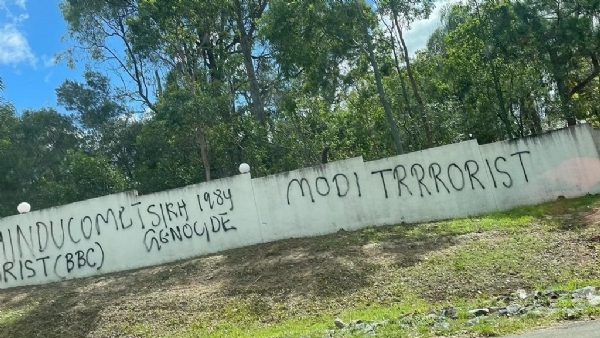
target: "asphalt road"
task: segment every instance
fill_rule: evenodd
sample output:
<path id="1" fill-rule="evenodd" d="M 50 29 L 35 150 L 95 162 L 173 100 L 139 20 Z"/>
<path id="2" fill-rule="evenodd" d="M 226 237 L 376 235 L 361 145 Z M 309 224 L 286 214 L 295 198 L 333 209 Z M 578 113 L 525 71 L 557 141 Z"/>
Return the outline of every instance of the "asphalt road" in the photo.
<path id="1" fill-rule="evenodd" d="M 524 334 L 505 337 L 506 338 L 600 338 L 600 321 L 590 321 L 575 323 L 565 326 L 542 330 Z"/>

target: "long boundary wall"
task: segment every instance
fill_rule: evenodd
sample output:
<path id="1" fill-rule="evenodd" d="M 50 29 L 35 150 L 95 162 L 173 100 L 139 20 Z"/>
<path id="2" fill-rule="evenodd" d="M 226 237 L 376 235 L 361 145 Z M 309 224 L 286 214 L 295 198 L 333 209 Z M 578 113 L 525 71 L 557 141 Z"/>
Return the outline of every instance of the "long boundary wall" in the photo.
<path id="1" fill-rule="evenodd" d="M 553 200 L 560 196 L 573 197 L 600 193 L 600 132 L 586 125 L 564 129 L 533 137 L 482 145 L 473 140 L 365 163 L 361 157 L 255 179 L 242 175 L 144 196 L 131 192 L 111 195 L 58 207 L 0 219 L 0 288 L 48 283 L 161 264 L 243 246 L 289 238 L 313 236 L 335 232 L 341 229 L 352 230 L 374 225 L 422 222 L 475 215 Z"/>

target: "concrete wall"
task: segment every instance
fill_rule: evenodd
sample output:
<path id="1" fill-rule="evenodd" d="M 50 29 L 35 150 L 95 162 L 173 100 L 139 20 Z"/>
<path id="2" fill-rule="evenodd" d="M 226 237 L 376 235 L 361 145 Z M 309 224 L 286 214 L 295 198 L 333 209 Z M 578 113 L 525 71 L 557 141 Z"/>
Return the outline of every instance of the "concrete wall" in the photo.
<path id="1" fill-rule="evenodd" d="M 535 204 L 556 199 L 558 196 L 573 197 L 582 196 L 588 193 L 600 193 L 600 164 L 599 155 L 593 139 L 593 130 L 587 126 L 581 126 L 577 128 L 565 129 L 548 133 L 538 136 L 494 143 L 480 146 L 481 152 L 486 162 L 488 171 L 492 180 L 492 185 L 497 186 L 494 193 L 499 209 L 506 209 L 521 205 Z"/>
<path id="2" fill-rule="evenodd" d="M 540 136 L 479 146 L 475 140 L 369 162 L 356 158 L 256 179 L 243 175 L 140 197 L 133 192 L 113 195 L 7 218 L 0 219 L 0 288 L 46 283 L 155 265 L 238 247 L 288 238 L 312 236 L 376 225 L 419 222 L 476 215 L 555 199 L 559 196 L 571 197 L 600 193 L 600 132 L 585 125 L 548 133 Z"/>
<path id="3" fill-rule="evenodd" d="M 0 240 L 1 288 L 32 284 L 39 284 L 160 264 L 236 247 L 260 243 L 262 238 L 253 196 L 250 175 L 241 175 L 235 177 L 139 197 L 134 193 L 124 193 L 84 201 L 60 207 L 37 211 L 22 215 L 4 218 L 0 222 Z"/>
<path id="4" fill-rule="evenodd" d="M 469 141 L 365 163 L 366 170 L 369 175 L 365 190 L 372 204 L 372 218 L 376 224 L 411 223 L 481 214 L 496 209 L 494 198 L 482 160 L 477 141 Z"/>
<path id="5" fill-rule="evenodd" d="M 308 168 L 252 180 L 262 230 L 265 241 L 272 241 L 285 238 L 311 236 L 335 232 L 341 228 L 348 229 L 360 228 L 371 221 L 370 212 L 370 206 L 362 196 L 362 182 L 367 178 L 364 171 L 364 163 L 362 158 L 354 158 L 349 160 L 331 163 L 327 165 Z"/>

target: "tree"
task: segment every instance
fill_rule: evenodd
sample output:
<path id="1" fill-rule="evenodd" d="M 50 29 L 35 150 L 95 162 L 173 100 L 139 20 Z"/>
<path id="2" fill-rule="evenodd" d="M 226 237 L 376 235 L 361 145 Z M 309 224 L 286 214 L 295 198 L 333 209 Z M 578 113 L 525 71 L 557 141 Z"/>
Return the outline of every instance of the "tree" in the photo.
<path id="1" fill-rule="evenodd" d="M 252 99 L 252 108 L 256 117 L 261 123 L 265 123 L 265 107 L 262 93 L 255 67 L 252 53 L 255 46 L 254 41 L 257 30 L 257 26 L 258 20 L 262 17 L 269 0 L 255 0 L 247 1 L 233 0 L 234 15 L 237 31 L 239 38 L 240 47 L 243 57 L 243 62 L 248 81 L 250 84 L 250 91 Z"/>
<path id="2" fill-rule="evenodd" d="M 14 131 L 19 122 L 14 109 L 9 103 L 0 103 L 0 191 L 3 191 L 0 195 L 0 217 L 4 217 L 16 213 L 16 204 L 15 200 L 21 196 L 18 179 L 19 171 L 15 165 L 19 155 L 14 143 Z"/>
<path id="3" fill-rule="evenodd" d="M 0 117 L 2 124 L 0 132 L 0 187 L 4 193 L 0 203 L 0 208 L 3 216 L 10 215 L 16 213 L 15 201 L 27 201 L 39 208 L 56 205 L 59 201 L 51 198 L 40 191 L 40 182 L 53 179 L 67 152 L 77 147 L 78 143 L 77 131 L 71 122 L 71 119 L 48 108 L 24 111 L 18 119 L 13 108 L 9 106 L 0 110 Z"/>
<path id="4" fill-rule="evenodd" d="M 569 126 L 576 124 L 578 119 L 573 102 L 573 96 L 584 91 L 600 73 L 600 28 L 597 24 L 600 2 L 592 0 L 574 2 L 570 1 L 526 0 L 513 3 L 520 21 L 519 30 L 531 44 L 535 45 L 533 56 L 547 61 L 547 71 L 552 75 L 558 94 L 562 116 Z"/>
<path id="5" fill-rule="evenodd" d="M 399 39 L 403 59 L 414 97 L 418 104 L 420 116 L 427 142 L 427 147 L 433 147 L 433 137 L 422 96 L 421 96 L 416 77 L 412 69 L 407 46 L 403 34 L 403 29 L 410 29 L 411 24 L 415 21 L 428 18 L 434 8 L 433 1 L 409 0 L 383 0 L 377 3 L 378 10 L 383 14 L 391 16 L 392 21 L 392 34 L 395 29 L 396 36 L 392 35 L 392 39 L 396 38 Z"/>
<path id="6" fill-rule="evenodd" d="M 44 176 L 38 184 L 37 193 L 43 196 L 47 199 L 46 206 L 72 203 L 74 202 L 112 194 L 124 191 L 127 186 L 126 180 L 123 174 L 117 169 L 111 165 L 109 160 L 102 156 L 91 156 L 80 151 L 74 150 L 69 150 L 64 159 L 56 171 L 52 176 Z M 38 204 L 38 208 L 44 206 Z"/>
<path id="7" fill-rule="evenodd" d="M 58 105 L 65 107 L 67 111 L 73 111 L 76 115 L 76 119 L 81 123 L 84 128 L 93 129 L 97 129 L 106 123 L 124 115 L 126 110 L 113 93 L 109 78 L 88 68 L 84 71 L 85 85 L 71 80 L 65 80 L 56 90 Z"/>
<path id="8" fill-rule="evenodd" d="M 75 0 L 63 0 L 59 5 L 71 37 L 79 43 L 78 47 L 87 51 L 93 60 L 103 62 L 110 68 L 114 69 L 121 78 L 126 88 L 131 84 L 134 90 L 125 90 L 131 99 L 141 102 L 154 110 L 153 94 L 157 85 L 154 81 L 155 72 L 156 68 L 151 63 L 152 58 L 137 51 L 132 44 L 132 32 L 127 22 L 138 14 L 138 1 L 114 1 L 92 0 L 83 1 Z"/>
<path id="9" fill-rule="evenodd" d="M 263 32 L 271 44 L 276 59 L 287 74 L 292 76 L 302 72 L 307 73 L 307 77 L 321 89 L 324 90 L 329 102 L 333 103 L 337 80 L 341 77 L 339 65 L 344 62 L 354 62 L 359 55 L 364 55 L 369 62 L 377 85 L 377 92 L 387 120 L 396 153 L 403 153 L 402 141 L 383 86 L 383 81 L 377 60 L 373 31 L 377 23 L 374 13 L 364 1 L 357 0 L 312 2 L 308 5 L 294 1 L 279 0 L 271 2 L 269 12 L 265 18 L 265 27 Z"/>

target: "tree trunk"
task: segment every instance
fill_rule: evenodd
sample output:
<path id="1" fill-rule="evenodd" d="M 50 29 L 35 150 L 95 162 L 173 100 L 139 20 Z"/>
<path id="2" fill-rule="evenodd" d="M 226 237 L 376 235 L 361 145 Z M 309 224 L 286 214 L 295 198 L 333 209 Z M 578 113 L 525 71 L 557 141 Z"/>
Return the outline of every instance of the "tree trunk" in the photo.
<path id="1" fill-rule="evenodd" d="M 403 38 L 402 30 L 399 25 L 398 18 L 398 14 L 395 10 L 393 14 L 394 18 L 394 26 L 396 27 L 402 47 L 407 72 L 415 98 L 418 104 L 420 113 L 421 121 L 423 125 L 426 136 L 427 144 L 428 149 L 433 147 L 433 139 L 429 124 L 428 118 L 425 114 L 425 109 L 423 101 L 418 88 L 417 83 L 411 68 L 410 64 L 410 60 L 406 44 Z"/>
<path id="2" fill-rule="evenodd" d="M 576 118 L 574 114 L 570 108 L 570 94 L 566 84 L 566 77 L 564 73 L 561 68 L 559 57 L 557 53 L 554 49 L 550 48 L 548 52 L 552 65 L 554 76 L 557 86 L 558 93 L 561 105 L 561 112 L 569 127 L 576 125 Z"/>
<path id="3" fill-rule="evenodd" d="M 527 114 L 531 121 L 531 133 L 535 135 L 541 134 L 543 129 L 540 115 L 535 104 L 534 99 L 530 94 L 525 102 L 527 109 L 528 114 Z"/>
<path id="4" fill-rule="evenodd" d="M 508 109 L 504 97 L 499 79 L 498 73 L 491 59 L 492 58 L 485 57 L 484 60 L 490 63 L 490 71 L 492 78 L 495 92 L 498 103 L 500 107 L 497 113 L 497 115 L 504 126 L 506 131 L 507 136 L 509 139 L 513 137 L 514 131 L 508 115 Z M 486 33 L 485 28 L 481 25 L 479 25 L 479 29 L 481 36 L 484 40 L 488 40 L 494 42 L 492 35 Z M 476 14 L 478 19 L 482 22 L 487 22 L 480 14 L 479 5 L 475 2 Z"/>
<path id="5" fill-rule="evenodd" d="M 573 126 L 577 124 L 576 118 L 573 112 L 570 108 L 570 96 L 567 88 L 565 79 L 560 75 L 556 76 L 557 87 L 561 103 L 561 111 L 566 121 L 568 126 Z"/>
<path id="6" fill-rule="evenodd" d="M 206 182 L 211 181 L 210 159 L 209 161 L 208 151 L 209 152 L 205 133 L 204 132 L 201 127 L 196 127 L 196 135 L 202 161 L 205 171 L 205 178 Z"/>
<path id="7" fill-rule="evenodd" d="M 372 67 L 380 100 L 383 106 L 387 121 L 390 127 L 395 150 L 398 155 L 403 154 L 403 150 L 402 143 L 398 129 L 398 128 L 394 119 L 391 107 L 386 97 L 385 91 L 382 82 L 382 77 L 375 56 L 373 43 L 371 40 L 371 36 L 368 31 L 367 23 L 364 17 L 362 17 L 363 21 L 362 24 L 367 45 L 366 56 Z"/>
<path id="8" fill-rule="evenodd" d="M 392 34 L 391 38 L 393 55 L 394 55 L 395 64 L 397 71 L 400 83 L 401 84 L 402 94 L 405 104 L 408 115 L 412 117 L 412 111 L 410 102 L 406 88 L 405 80 L 403 76 L 401 68 L 394 41 L 393 34 Z"/>
<path id="9" fill-rule="evenodd" d="M 240 42 L 246 74 L 250 85 L 250 90 L 252 101 L 252 105 L 255 117 L 262 123 L 265 124 L 265 110 L 260 89 L 260 86 L 256 74 L 252 57 L 252 49 L 251 36 L 248 35 L 243 19 L 241 4 L 236 0 L 236 22 L 240 37 Z"/>
<path id="10" fill-rule="evenodd" d="M 494 86 L 495 93 L 500 107 L 500 111 L 498 115 L 502 123 L 504 124 L 507 136 L 510 140 L 514 135 L 514 132 L 508 116 L 508 109 L 504 97 L 497 72 L 494 66 L 492 64 L 491 70 Z"/>

